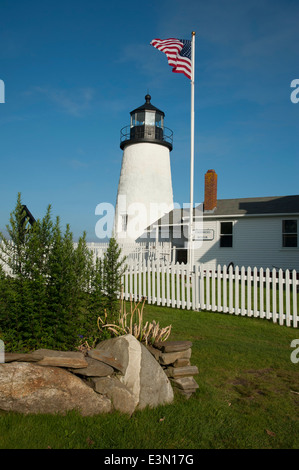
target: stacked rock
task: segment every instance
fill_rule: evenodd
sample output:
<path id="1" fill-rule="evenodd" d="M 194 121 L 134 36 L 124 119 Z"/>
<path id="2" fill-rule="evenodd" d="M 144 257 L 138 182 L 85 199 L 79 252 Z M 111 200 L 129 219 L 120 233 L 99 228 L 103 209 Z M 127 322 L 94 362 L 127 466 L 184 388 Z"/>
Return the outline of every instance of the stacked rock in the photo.
<path id="1" fill-rule="evenodd" d="M 110 412 L 114 409 L 131 415 L 137 409 L 142 409 L 147 406 L 152 407 L 172 402 L 174 395 L 170 381 L 159 364 L 145 347 L 133 336 L 129 334 L 100 342 L 94 349 L 79 352 L 71 351 L 59 351 L 47 349 L 39 349 L 31 353 L 5 353 L 5 362 L 0 364 L 0 410 L 24 413 L 62 413 L 77 408 L 84 416 Z"/>
<path id="2" fill-rule="evenodd" d="M 188 398 L 196 391 L 199 387 L 193 376 L 199 373 L 197 366 L 192 366 L 190 361 L 192 350 L 192 342 L 188 341 L 166 341 L 164 342 L 157 342 L 152 345 L 154 346 L 148 346 L 149 351 L 150 351 L 162 367 L 165 373 L 169 378 L 172 384 L 178 392 Z"/>

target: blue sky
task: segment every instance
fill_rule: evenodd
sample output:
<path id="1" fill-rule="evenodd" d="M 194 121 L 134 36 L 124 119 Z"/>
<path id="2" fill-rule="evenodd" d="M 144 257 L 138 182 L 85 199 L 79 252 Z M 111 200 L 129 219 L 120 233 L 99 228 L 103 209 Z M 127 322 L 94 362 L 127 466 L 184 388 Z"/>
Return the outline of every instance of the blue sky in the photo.
<path id="1" fill-rule="evenodd" d="M 298 173 L 299 104 L 291 103 L 291 81 L 299 77 L 299 2 L 295 0 L 203 0 L 189 0 L 188 5 L 176 0 L 155 0 L 149 2 L 111 0 L 107 2 L 91 0 L 42 0 L 0 0 L 0 78 L 5 82 L 5 103 L 0 103 L 0 139 L 1 177 L 0 231 L 4 228 L 15 205 L 18 191 L 35 217 L 42 218 L 51 203 L 53 217 L 60 215 L 63 226 L 69 222 L 76 239 L 85 229 L 89 241 L 96 241 L 95 226 L 100 216 L 95 215 L 95 208 L 101 201 L 115 205 L 122 155 L 119 145 L 120 129 L 129 124 L 129 112 L 144 103 L 144 96 L 149 91 L 154 105 L 166 113 L 165 125 L 174 131 L 174 146 L 171 156 L 174 201 L 179 204 L 188 203 L 190 192 L 190 82 L 184 75 L 172 73 L 165 55 L 149 45 L 152 39 L 173 37 L 191 39 L 192 30 L 196 31 L 195 88 L 195 153 L 194 202 L 202 202 L 204 195 L 204 174 L 209 169 L 215 169 L 218 175 L 218 199 L 299 194 Z"/>

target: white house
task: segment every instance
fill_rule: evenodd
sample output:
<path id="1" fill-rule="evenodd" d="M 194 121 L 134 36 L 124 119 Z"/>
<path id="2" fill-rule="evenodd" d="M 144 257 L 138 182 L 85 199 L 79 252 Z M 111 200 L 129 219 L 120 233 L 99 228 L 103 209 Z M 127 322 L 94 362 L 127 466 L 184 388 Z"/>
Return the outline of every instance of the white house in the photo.
<path id="1" fill-rule="evenodd" d="M 247 266 L 269 268 L 295 269 L 299 272 L 299 239 L 298 235 L 299 223 L 299 195 L 289 196 L 243 198 L 237 199 L 217 199 L 217 175 L 214 170 L 209 170 L 205 176 L 205 198 L 204 203 L 194 209 L 194 262 L 206 265 L 208 269 L 214 269 L 218 264 L 222 265 Z M 186 228 L 189 221 L 189 210 L 176 209 L 159 220 L 150 227 L 156 230 L 160 241 L 170 240 L 176 249 L 176 261 L 186 262 L 188 241 Z"/>

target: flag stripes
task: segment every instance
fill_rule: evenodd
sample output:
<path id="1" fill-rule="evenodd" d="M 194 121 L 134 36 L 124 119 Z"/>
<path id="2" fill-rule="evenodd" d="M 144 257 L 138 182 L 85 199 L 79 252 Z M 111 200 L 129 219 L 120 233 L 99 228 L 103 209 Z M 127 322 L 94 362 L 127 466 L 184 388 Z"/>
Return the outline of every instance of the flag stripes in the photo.
<path id="1" fill-rule="evenodd" d="M 168 60 L 168 64 L 173 67 L 173 72 L 178 73 L 183 73 L 187 78 L 191 79 L 192 75 L 191 58 L 191 41 L 185 40 L 181 40 L 173 38 L 163 40 L 159 39 L 153 39 L 150 44 L 157 49 L 166 54 Z"/>

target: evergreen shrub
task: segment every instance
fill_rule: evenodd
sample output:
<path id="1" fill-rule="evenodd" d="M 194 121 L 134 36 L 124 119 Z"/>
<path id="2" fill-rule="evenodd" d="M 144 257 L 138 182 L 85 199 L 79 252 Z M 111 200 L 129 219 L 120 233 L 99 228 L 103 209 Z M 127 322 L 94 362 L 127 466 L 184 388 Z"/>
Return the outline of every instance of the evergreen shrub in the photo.
<path id="1" fill-rule="evenodd" d="M 114 239 L 110 238 L 109 247 L 102 260 L 94 258 L 87 246 L 85 231 L 76 245 L 69 224 L 62 233 L 59 216 L 53 223 L 50 204 L 43 219 L 32 222 L 27 213 L 18 193 L 16 206 L 10 217 L 10 223 L 6 226 L 8 237 L 0 232 L 0 259 L 10 270 L 9 274 L 5 273 L 0 263 L 0 338 L 4 341 L 6 351 L 27 351 L 39 348 L 48 348 L 65 350 L 74 349 L 85 340 L 94 345 L 101 340 L 97 326 L 97 317 L 107 311 L 112 320 L 116 314 L 121 278 L 124 268 L 124 258 L 121 258 L 121 251 Z"/>

